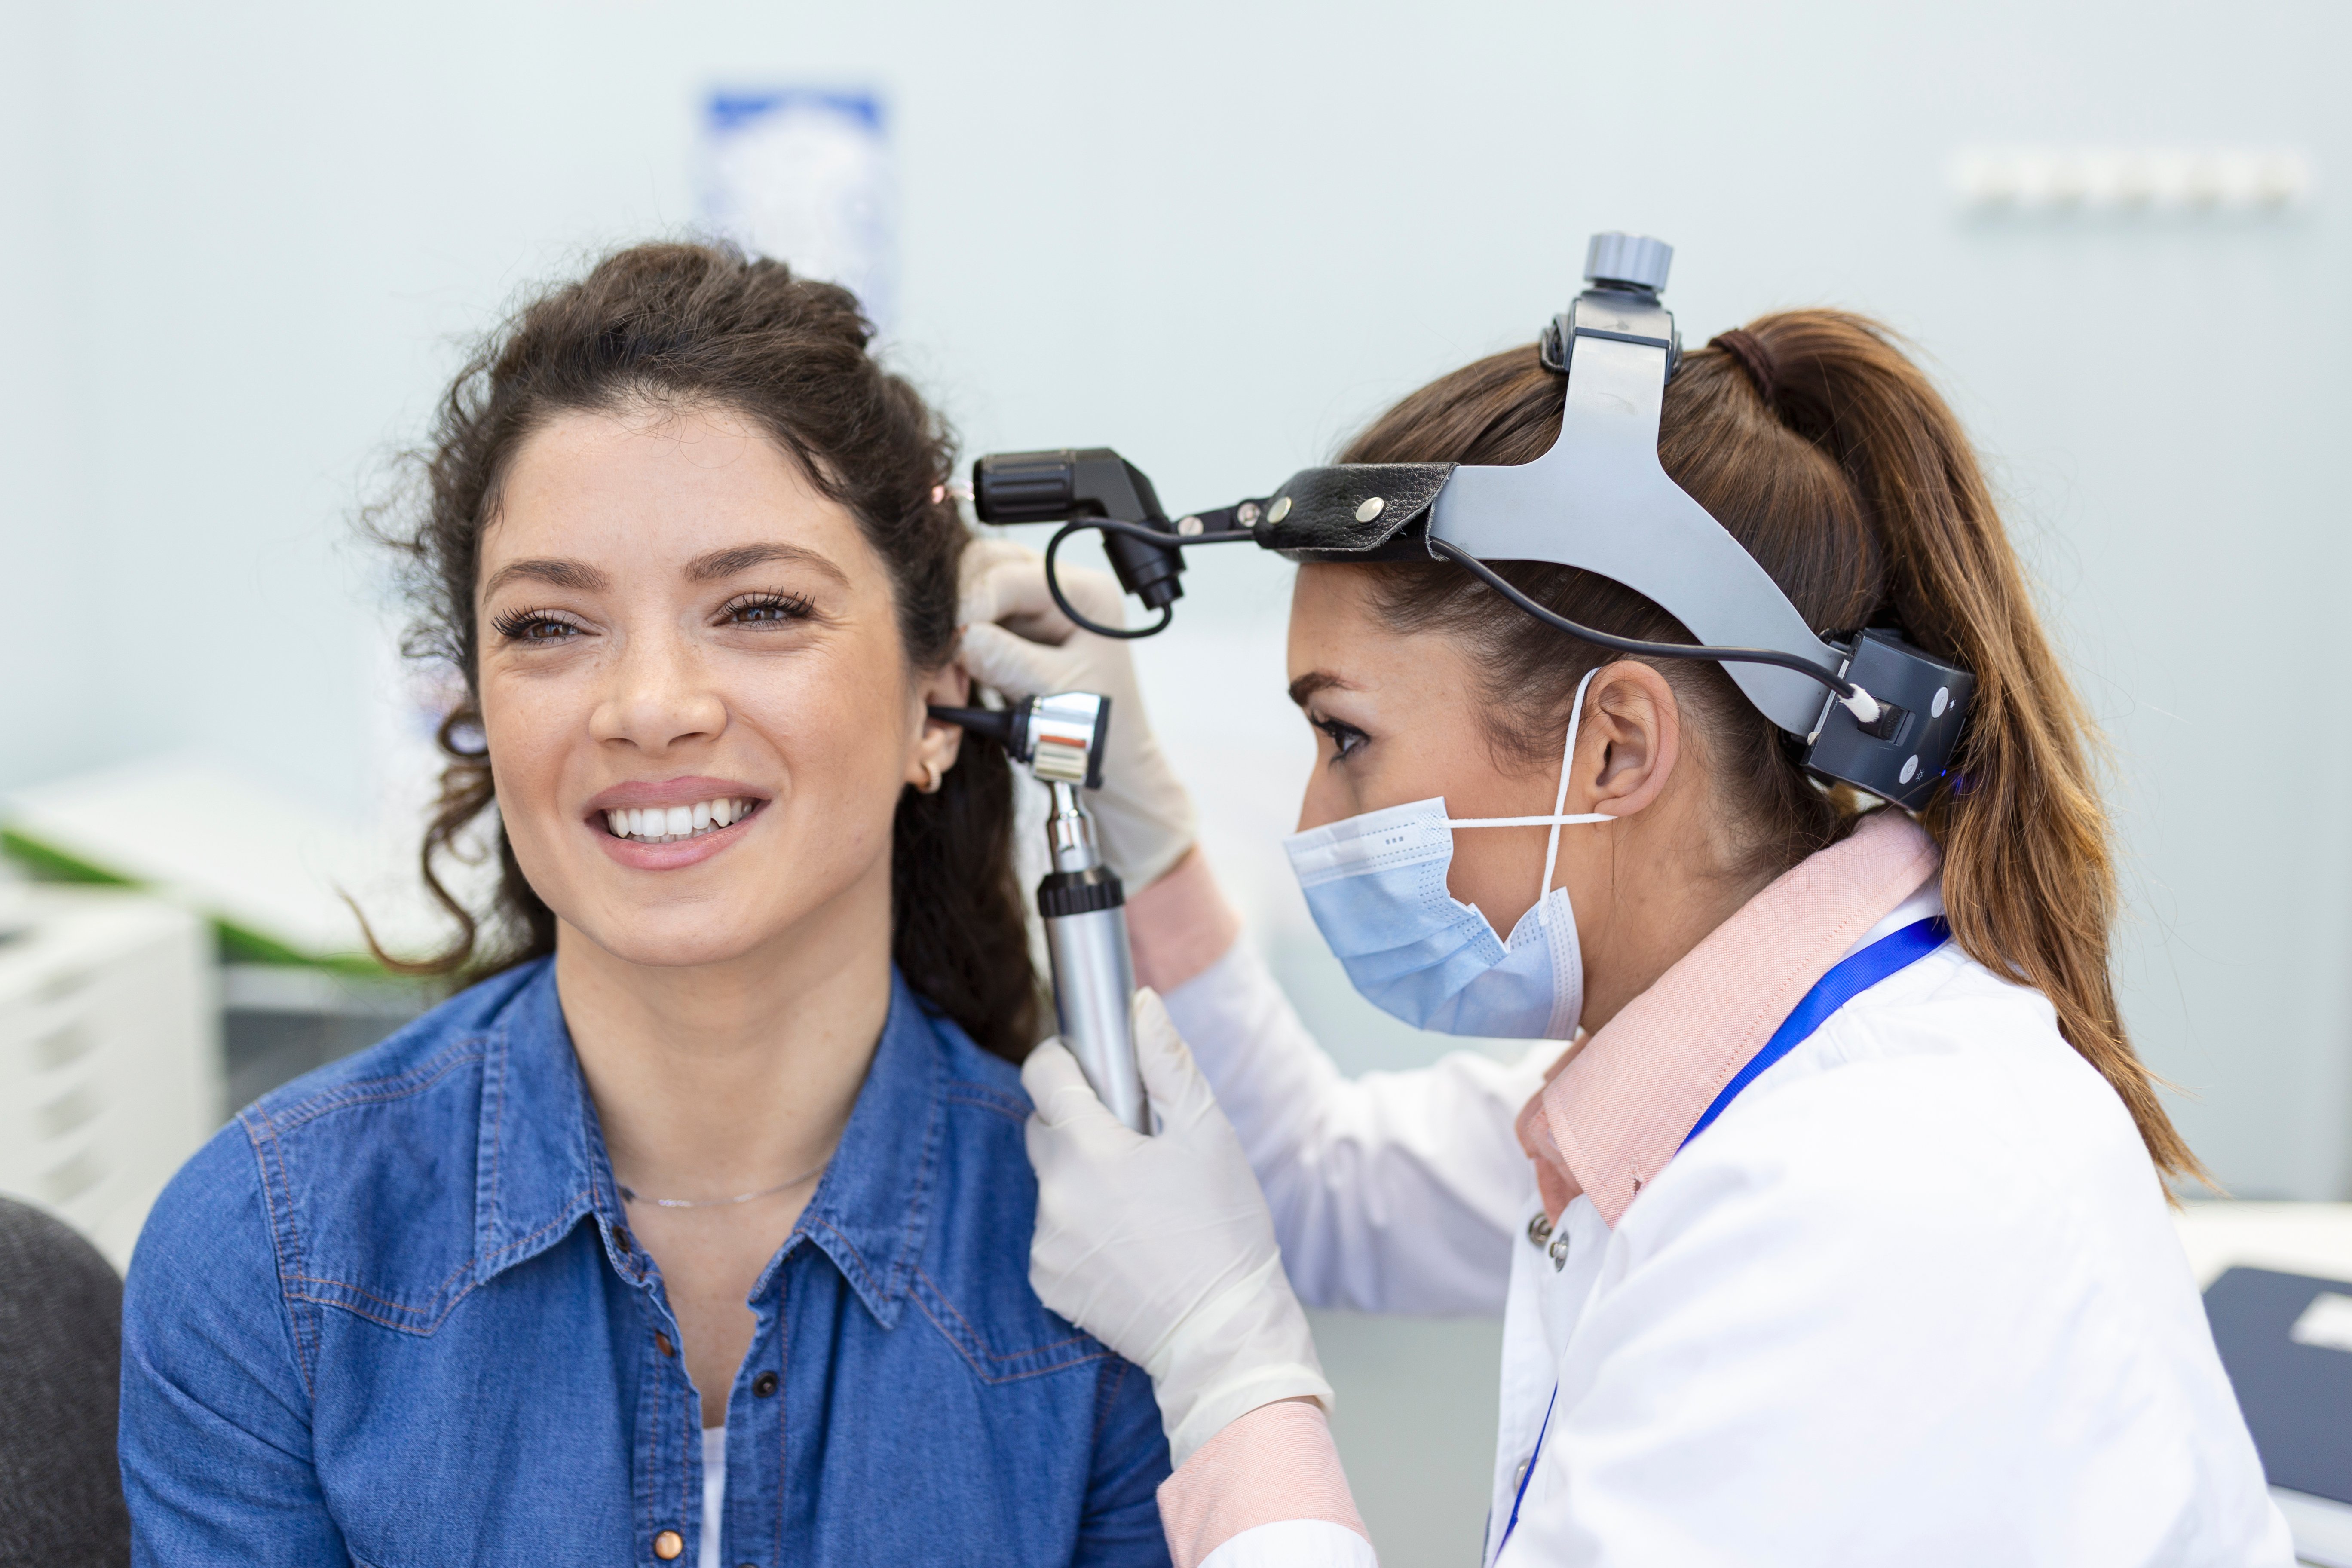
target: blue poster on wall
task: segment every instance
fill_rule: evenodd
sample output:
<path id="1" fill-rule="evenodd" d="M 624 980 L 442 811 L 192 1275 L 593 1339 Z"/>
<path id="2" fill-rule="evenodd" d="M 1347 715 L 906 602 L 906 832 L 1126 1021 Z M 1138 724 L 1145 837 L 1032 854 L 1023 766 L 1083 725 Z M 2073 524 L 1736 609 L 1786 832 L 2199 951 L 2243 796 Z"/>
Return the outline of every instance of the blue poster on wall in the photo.
<path id="1" fill-rule="evenodd" d="M 777 87 L 763 90 L 714 90 L 708 101 L 704 131 L 703 217 L 712 230 L 756 253 L 782 260 L 803 275 L 840 283 L 856 293 L 871 319 L 886 328 L 895 316 L 896 250 L 895 195 L 883 101 L 875 92 Z"/>

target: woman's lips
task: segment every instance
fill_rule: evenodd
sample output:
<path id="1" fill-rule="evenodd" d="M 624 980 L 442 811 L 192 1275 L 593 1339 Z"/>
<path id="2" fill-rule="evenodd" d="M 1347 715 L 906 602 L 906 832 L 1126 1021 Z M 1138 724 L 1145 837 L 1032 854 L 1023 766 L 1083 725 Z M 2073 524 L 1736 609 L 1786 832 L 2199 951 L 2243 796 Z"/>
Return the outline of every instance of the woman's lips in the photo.
<path id="1" fill-rule="evenodd" d="M 704 775 L 682 775 L 662 780 L 633 780 L 611 785 L 584 804 L 586 811 L 593 814 L 619 809 L 670 808 L 725 798 L 764 799 L 762 791 L 740 781 Z"/>
<path id="2" fill-rule="evenodd" d="M 758 797 L 723 795 L 689 805 L 616 806 L 597 812 L 586 824 L 608 856 L 625 867 L 650 870 L 677 869 L 701 862 L 738 841 L 769 803 Z"/>

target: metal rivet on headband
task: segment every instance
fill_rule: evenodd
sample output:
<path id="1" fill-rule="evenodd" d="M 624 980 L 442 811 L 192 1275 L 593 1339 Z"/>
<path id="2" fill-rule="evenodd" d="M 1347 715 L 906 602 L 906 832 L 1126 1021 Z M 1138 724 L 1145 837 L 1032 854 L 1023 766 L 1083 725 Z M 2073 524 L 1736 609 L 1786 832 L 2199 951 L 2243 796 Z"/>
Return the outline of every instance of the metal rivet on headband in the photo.
<path id="1" fill-rule="evenodd" d="M 1274 523 L 1279 523 L 1286 518 L 1291 510 L 1291 499 L 1285 495 L 1276 500 L 1267 515 L 1267 521 Z"/>
<path id="2" fill-rule="evenodd" d="M 1248 528 L 1255 528 L 1262 516 L 1262 510 L 1255 501 L 1246 501 L 1242 503 L 1237 511 L 1237 518 L 1242 526 Z"/>
<path id="3" fill-rule="evenodd" d="M 1198 516 L 1187 516 L 1178 521 L 1175 531 L 1181 536 L 1195 536 L 1203 532 L 1203 523 Z"/>
<path id="4" fill-rule="evenodd" d="M 1376 496 L 1364 500 L 1355 511 L 1355 518 L 1360 522 L 1370 522 L 1378 517 L 1385 507 L 1382 498 Z"/>

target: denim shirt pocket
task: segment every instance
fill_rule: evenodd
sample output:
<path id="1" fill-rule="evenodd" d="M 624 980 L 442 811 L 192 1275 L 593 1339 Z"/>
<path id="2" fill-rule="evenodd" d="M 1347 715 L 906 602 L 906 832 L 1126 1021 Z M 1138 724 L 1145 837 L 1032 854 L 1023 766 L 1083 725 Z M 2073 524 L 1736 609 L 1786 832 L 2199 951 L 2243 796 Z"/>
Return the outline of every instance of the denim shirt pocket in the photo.
<path id="1" fill-rule="evenodd" d="M 335 1308 L 367 1322 L 407 1334 L 430 1337 L 475 1285 L 472 1147 L 464 1121 L 478 1104 L 482 1042 L 462 1038 L 397 1075 L 332 1085 L 293 1104 L 256 1103 L 240 1116 L 259 1163 L 285 1300 L 298 1321 L 298 1341 L 308 1363 L 317 1342 L 316 1309 Z"/>
<path id="2" fill-rule="evenodd" d="M 1001 1309 L 986 1312 L 964 1310 L 929 1271 L 919 1269 L 912 1279 L 912 1294 L 919 1307 L 985 1384 L 1004 1384 L 1103 1360 L 1110 1354 L 1106 1346 L 1030 1299 L 1029 1310 L 1010 1319 Z M 994 1334 L 982 1329 L 981 1321 L 988 1322 Z"/>
<path id="3" fill-rule="evenodd" d="M 985 1384 L 1006 1384 L 1103 1361 L 1112 1353 L 1101 1342 L 1044 1307 L 1028 1282 L 1028 1252 L 1035 1221 L 1035 1189 L 1021 1140 L 1027 1102 L 992 1086 L 965 1081 L 952 1084 L 947 1096 L 961 1135 L 950 1139 L 950 1163 L 965 1167 L 946 1184 L 951 1211 L 933 1228 L 924 1256 L 909 1278 L 909 1293 L 917 1307 Z"/>

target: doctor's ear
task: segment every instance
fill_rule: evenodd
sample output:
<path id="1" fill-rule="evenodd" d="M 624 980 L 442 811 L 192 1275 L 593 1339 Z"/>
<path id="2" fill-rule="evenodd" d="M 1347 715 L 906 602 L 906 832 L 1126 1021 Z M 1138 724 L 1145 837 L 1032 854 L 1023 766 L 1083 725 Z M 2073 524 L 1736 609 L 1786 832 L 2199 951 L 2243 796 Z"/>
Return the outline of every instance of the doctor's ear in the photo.
<path id="1" fill-rule="evenodd" d="M 937 789 L 939 781 L 957 762 L 963 732 L 961 727 L 929 718 L 924 710 L 929 705 L 961 707 L 971 704 L 971 677 L 952 661 L 918 680 L 914 699 L 919 724 L 904 781 L 929 793 Z"/>
<path id="2" fill-rule="evenodd" d="M 1591 810 L 1623 818 L 1646 808 L 1664 792 L 1682 752 L 1685 715 L 1672 685 L 1654 665 L 1622 659 L 1598 671 L 1588 692 L 1577 744 L 1576 768 L 1580 776 L 1591 782 Z"/>

